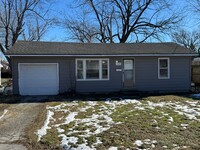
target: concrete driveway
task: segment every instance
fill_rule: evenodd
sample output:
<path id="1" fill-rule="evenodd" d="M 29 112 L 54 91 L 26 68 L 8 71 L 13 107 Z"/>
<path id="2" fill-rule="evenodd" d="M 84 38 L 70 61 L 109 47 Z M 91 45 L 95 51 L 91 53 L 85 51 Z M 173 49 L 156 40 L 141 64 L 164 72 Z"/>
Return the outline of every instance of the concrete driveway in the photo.
<path id="1" fill-rule="evenodd" d="M 24 140 L 25 134 L 24 129 L 29 125 L 35 120 L 38 115 L 40 109 L 42 109 L 42 106 L 45 104 L 39 102 L 47 98 L 41 97 L 24 97 L 26 98 L 22 98 L 21 102 L 17 104 L 6 104 L 6 108 L 2 108 L 5 110 L 6 109 L 7 111 L 4 116 L 0 119 L 0 150 L 11 150 L 9 149 L 16 150 L 25 150 L 28 149 L 24 146 L 16 143 L 20 143 L 20 141 Z M 1 113 L 3 110 L 0 110 Z M 1 116 L 2 113 L 0 115 Z"/>

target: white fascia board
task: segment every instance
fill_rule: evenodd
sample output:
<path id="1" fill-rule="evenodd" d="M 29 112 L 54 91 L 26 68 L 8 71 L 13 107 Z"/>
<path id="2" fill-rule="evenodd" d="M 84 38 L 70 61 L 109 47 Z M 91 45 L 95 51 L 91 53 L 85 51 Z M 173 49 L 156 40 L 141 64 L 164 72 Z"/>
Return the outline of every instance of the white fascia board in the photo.
<path id="1" fill-rule="evenodd" d="M 9 54 L 5 56 L 20 57 L 59 57 L 57 56 L 62 57 L 108 57 L 106 56 L 112 57 L 116 57 L 121 56 L 119 57 L 131 56 L 135 56 L 133 57 L 138 56 L 146 57 L 155 56 L 172 56 L 170 57 L 177 56 L 175 57 L 184 56 L 199 56 L 199 54 L 119 54 L 119 55 L 117 54 L 113 55 L 115 54 L 101 55 L 11 55 L 13 54 L 9 55 Z"/>

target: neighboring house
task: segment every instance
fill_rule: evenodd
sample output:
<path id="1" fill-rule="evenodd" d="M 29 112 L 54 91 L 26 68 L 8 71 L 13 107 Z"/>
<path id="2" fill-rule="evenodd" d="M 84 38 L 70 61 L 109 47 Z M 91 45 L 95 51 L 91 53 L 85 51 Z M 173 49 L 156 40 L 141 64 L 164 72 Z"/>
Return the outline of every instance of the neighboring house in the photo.
<path id="1" fill-rule="evenodd" d="M 10 74 L 11 73 L 9 63 L 5 60 L 1 60 L 2 67 L 1 71 L 2 69 L 2 73 L 5 73 Z"/>
<path id="2" fill-rule="evenodd" d="M 192 62 L 192 82 L 194 83 L 195 87 L 199 87 L 200 89 L 200 57 L 195 58 Z"/>
<path id="3" fill-rule="evenodd" d="M 7 52 L 7 56 L 10 56 L 12 63 L 13 87 L 13 94 L 30 95 L 53 95 L 73 91 L 81 93 L 84 92 L 88 93 L 93 92 L 103 93 L 106 92 L 114 92 L 126 90 L 135 91 L 160 92 L 186 92 L 190 91 L 191 85 L 191 58 L 198 55 L 194 52 L 174 43 L 137 43 L 133 44 L 129 43 L 120 44 L 86 43 L 45 42 L 37 42 L 19 41 Z"/>

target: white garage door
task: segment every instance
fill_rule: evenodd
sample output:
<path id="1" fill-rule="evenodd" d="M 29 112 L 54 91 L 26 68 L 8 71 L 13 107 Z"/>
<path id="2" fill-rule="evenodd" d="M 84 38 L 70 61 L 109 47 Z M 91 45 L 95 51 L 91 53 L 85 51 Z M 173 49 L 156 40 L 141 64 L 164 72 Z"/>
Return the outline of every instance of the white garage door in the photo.
<path id="1" fill-rule="evenodd" d="M 33 64 L 19 64 L 19 89 L 20 95 L 54 95 L 58 94 L 59 88 L 58 66 L 58 64 L 37 64 L 31 63 Z"/>

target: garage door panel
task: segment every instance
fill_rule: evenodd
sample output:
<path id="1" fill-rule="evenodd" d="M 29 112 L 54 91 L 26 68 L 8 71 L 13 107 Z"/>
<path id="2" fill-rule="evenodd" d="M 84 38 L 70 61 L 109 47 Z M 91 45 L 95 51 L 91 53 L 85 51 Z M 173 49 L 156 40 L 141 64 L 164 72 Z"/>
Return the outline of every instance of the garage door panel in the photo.
<path id="1" fill-rule="evenodd" d="M 26 89 L 28 88 L 24 89 L 19 93 L 22 95 L 55 95 L 53 93 L 57 94 L 59 93 L 55 93 L 55 90 L 51 88 L 35 88 L 35 89 L 30 91 L 29 89 L 29 91 Z"/>
<path id="2" fill-rule="evenodd" d="M 20 64 L 19 69 L 19 79 L 20 85 L 19 83 L 20 94 L 23 95 L 53 95 L 58 94 L 59 87 L 58 66 L 57 64 Z"/>
<path id="3" fill-rule="evenodd" d="M 48 79 L 43 79 L 45 80 L 39 79 L 36 77 L 34 77 L 36 78 L 30 81 L 29 78 L 23 79 L 23 80 L 28 82 L 23 82 L 23 85 L 27 87 L 39 87 L 37 88 L 42 87 L 47 87 L 51 86 L 51 87 L 56 85 L 58 83 L 56 81 L 52 81 L 53 78 L 49 78 L 48 76 Z"/>

